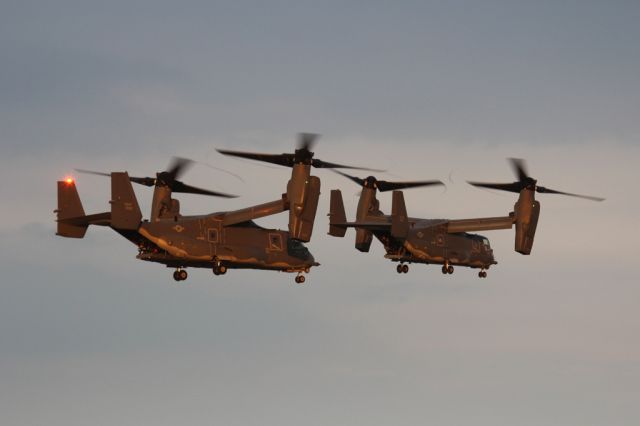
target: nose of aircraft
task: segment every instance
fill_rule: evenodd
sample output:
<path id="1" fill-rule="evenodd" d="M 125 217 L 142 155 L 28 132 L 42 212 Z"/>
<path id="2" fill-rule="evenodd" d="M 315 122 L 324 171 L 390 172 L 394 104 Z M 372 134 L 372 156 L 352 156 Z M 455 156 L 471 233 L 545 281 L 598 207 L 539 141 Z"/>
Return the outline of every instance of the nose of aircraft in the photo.
<path id="1" fill-rule="evenodd" d="M 497 264 L 497 262 L 494 257 L 493 252 L 493 250 L 490 250 L 488 254 L 489 259 L 491 264 Z"/>
<path id="2" fill-rule="evenodd" d="M 306 259 L 309 264 L 313 266 L 318 266 L 319 264 L 320 263 L 316 262 L 314 256 L 310 253 L 312 252 L 308 252 L 307 254 L 307 258 Z"/>

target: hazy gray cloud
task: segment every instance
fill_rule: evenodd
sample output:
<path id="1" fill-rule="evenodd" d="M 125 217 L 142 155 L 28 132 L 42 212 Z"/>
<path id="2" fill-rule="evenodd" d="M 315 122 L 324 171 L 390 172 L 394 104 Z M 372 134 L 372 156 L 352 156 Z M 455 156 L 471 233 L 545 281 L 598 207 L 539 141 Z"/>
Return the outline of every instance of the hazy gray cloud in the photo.
<path id="1" fill-rule="evenodd" d="M 15 147 L 34 147 L 43 139 L 53 140 L 39 149 L 61 144 L 130 147 L 174 143 L 183 137 L 231 137 L 239 131 L 256 130 L 280 132 L 312 127 L 333 133 L 361 132 L 390 139 L 418 137 L 464 141 L 555 143 L 607 137 L 631 142 L 639 137 L 635 121 L 639 111 L 636 77 L 640 59 L 635 20 L 639 13 L 636 6 L 604 7 L 596 2 L 573 5 L 551 2 L 532 5 L 493 2 L 476 5 L 466 2 L 393 5 L 352 3 L 317 5 L 286 2 L 271 4 L 189 4 L 118 2 L 101 5 L 72 2 L 49 4 L 24 2 L 4 14 L 2 50 L 7 62 L 1 75 L 4 138 Z"/>
<path id="2" fill-rule="evenodd" d="M 640 61 L 637 24 L 640 8 L 635 2 L 407 2 L 390 6 L 381 2 L 148 2 L 22 2 L 6 4 L 0 17 L 0 147 L 0 218 L 0 423 L 5 424 L 165 424 L 418 424 L 636 424 L 640 351 L 635 258 L 640 204 L 636 199 Z M 319 169 L 323 193 L 310 249 L 321 263 L 304 286 L 295 286 L 289 274 L 233 270 L 222 279 L 205 270 L 191 270 L 189 281 L 176 286 L 167 268 L 135 261 L 135 247 L 107 229 L 90 229 L 84 241 L 54 237 L 55 182 L 76 167 L 147 175 L 165 168 L 172 154 L 186 156 L 241 174 L 244 181 L 199 164 L 184 177 L 192 184 L 242 194 L 238 200 L 215 200 L 186 195 L 180 199 L 187 214 L 230 209 L 280 198 L 289 170 L 222 158 L 214 147 L 281 152 L 292 150 L 298 130 L 323 133 L 315 150 L 320 158 L 388 169 L 391 177 L 444 179 L 448 188 L 406 191 L 407 206 L 412 216 L 455 218 L 504 214 L 513 208 L 514 196 L 472 189 L 463 181 L 511 179 L 505 156 L 526 157 L 532 174 L 545 186 L 608 197 L 605 203 L 541 196 L 542 214 L 532 256 L 514 253 L 512 231 L 488 232 L 499 263 L 485 281 L 461 267 L 450 277 L 431 267 L 413 265 L 408 275 L 398 276 L 376 243 L 368 255 L 353 250 L 353 233 L 340 240 L 326 235 L 329 189 L 342 188 L 349 217 L 355 212 L 357 188 L 341 177 Z M 77 184 L 87 213 L 108 210 L 109 181 L 84 175 Z M 286 227 L 286 217 L 281 215 L 259 221 L 265 226 Z M 136 187 L 144 213 L 148 216 L 150 192 Z M 390 196 L 380 195 L 382 210 L 390 210 Z"/>

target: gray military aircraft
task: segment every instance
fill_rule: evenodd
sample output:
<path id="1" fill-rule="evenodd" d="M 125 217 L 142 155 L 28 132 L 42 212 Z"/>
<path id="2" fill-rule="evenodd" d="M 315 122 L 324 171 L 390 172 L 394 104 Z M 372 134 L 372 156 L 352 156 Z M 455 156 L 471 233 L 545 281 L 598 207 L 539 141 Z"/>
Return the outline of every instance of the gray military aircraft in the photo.
<path id="1" fill-rule="evenodd" d="M 518 178 L 516 182 L 506 184 L 470 182 L 473 186 L 520 193 L 512 211 L 507 216 L 453 220 L 412 218 L 407 216 L 403 193 L 400 189 L 443 184 L 439 181 L 407 182 L 392 182 L 380 181 L 372 176 L 364 179 L 337 172 L 362 186 L 355 222 L 347 222 L 342 196 L 339 190 L 331 190 L 330 219 L 329 235 L 343 238 L 348 228 L 356 228 L 355 248 L 363 252 L 368 252 L 374 235 L 383 245 L 386 252 L 385 258 L 398 263 L 397 273 L 407 273 L 409 269 L 407 263 L 442 264 L 442 274 L 453 274 L 455 265 L 480 269 L 478 276 L 485 279 L 490 266 L 497 264 L 488 239 L 484 236 L 468 233 L 474 231 L 510 229 L 515 225 L 515 251 L 528 256 L 531 252 L 540 210 L 540 203 L 535 200 L 535 193 L 559 194 L 599 201 L 604 199 L 559 191 L 536 185 L 537 181 L 528 175 L 523 159 L 509 159 Z M 391 215 L 385 215 L 379 208 L 376 192 L 393 190 Z"/>
<path id="2" fill-rule="evenodd" d="M 277 200 L 237 210 L 192 216 L 181 216 L 179 202 L 172 197 L 173 193 L 188 193 L 224 197 L 233 197 L 228 194 L 197 188 L 177 180 L 192 162 L 185 159 L 175 159 L 167 171 L 157 173 L 155 177 L 130 177 L 127 172 L 104 173 L 81 170 L 77 171 L 111 177 L 111 208 L 109 212 L 85 215 L 74 180 L 70 178 L 58 182 L 57 235 L 72 238 L 83 238 L 89 225 L 108 226 L 139 247 L 137 259 L 160 263 L 175 269 L 173 276 L 177 282 L 187 279 L 187 267 L 212 269 L 215 275 L 223 275 L 230 269 L 260 269 L 297 273 L 295 282 L 303 283 L 311 267 L 319 265 L 303 243 L 310 242 L 320 193 L 320 178 L 310 175 L 311 167 L 324 168 L 354 168 L 313 158 L 314 153 L 310 151 L 317 135 L 301 134 L 298 149 L 292 154 L 268 155 L 219 150 L 223 154 L 266 161 L 291 167 L 292 171 L 285 193 Z M 154 188 L 150 219 L 144 221 L 131 182 Z M 288 231 L 261 228 L 253 220 L 289 210 Z"/>

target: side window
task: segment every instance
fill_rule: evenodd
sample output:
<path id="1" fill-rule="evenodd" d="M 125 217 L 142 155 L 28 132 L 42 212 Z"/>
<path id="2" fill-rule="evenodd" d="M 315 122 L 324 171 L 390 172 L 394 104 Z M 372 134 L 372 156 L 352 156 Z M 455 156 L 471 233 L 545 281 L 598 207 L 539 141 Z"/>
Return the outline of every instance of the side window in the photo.
<path id="1" fill-rule="evenodd" d="M 271 233 L 270 235 L 269 233 L 269 250 L 274 251 L 282 251 L 283 249 L 282 240 L 282 236 L 279 234 L 275 233 Z"/>
<path id="2" fill-rule="evenodd" d="M 218 241 L 218 230 L 215 228 L 212 228 L 208 229 L 208 241 L 213 243 L 217 243 Z"/>

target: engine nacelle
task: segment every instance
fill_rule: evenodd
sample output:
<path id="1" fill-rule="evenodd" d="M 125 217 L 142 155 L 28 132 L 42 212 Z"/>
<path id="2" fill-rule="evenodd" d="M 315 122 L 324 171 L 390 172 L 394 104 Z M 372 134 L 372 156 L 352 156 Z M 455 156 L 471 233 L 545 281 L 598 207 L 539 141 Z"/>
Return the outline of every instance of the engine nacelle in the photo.
<path id="1" fill-rule="evenodd" d="M 515 224 L 515 251 L 527 256 L 531 253 L 540 212 L 540 203 L 535 200 L 535 192 L 529 189 L 523 189 L 520 193 L 520 197 L 514 206 Z"/>
<path id="2" fill-rule="evenodd" d="M 375 214 L 379 214 L 379 202 L 376 198 L 376 190 L 372 188 L 365 188 L 362 189 L 359 200 L 356 215 L 356 221 L 361 222 L 366 222 L 369 215 Z M 368 252 L 372 243 L 373 237 L 373 233 L 368 230 L 360 228 L 356 228 L 355 247 L 358 250 L 362 252 Z"/>
<path id="3" fill-rule="evenodd" d="M 310 166 L 301 164 L 296 164 L 293 169 L 292 178 L 288 183 L 287 188 L 287 200 L 289 204 L 289 232 L 291 238 L 304 242 L 310 241 L 313 229 L 320 193 L 320 180 L 317 176 L 309 176 Z"/>
<path id="4" fill-rule="evenodd" d="M 363 229 L 356 229 L 355 248 L 362 252 L 369 252 L 372 243 L 373 235 L 371 231 Z"/>

